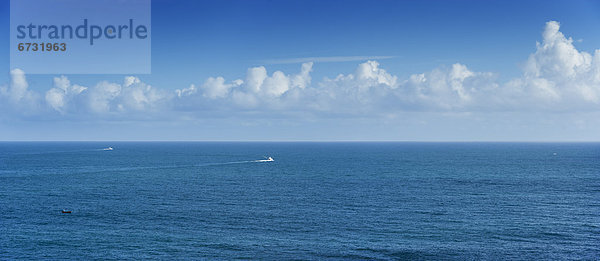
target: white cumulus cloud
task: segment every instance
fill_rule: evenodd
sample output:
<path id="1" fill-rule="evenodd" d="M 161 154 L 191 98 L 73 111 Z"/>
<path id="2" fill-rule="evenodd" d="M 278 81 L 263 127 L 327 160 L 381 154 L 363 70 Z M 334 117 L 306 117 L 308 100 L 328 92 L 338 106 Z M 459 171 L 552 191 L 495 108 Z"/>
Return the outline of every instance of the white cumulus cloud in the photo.
<path id="1" fill-rule="evenodd" d="M 402 79 L 387 70 L 377 61 L 371 60 L 358 64 L 353 72 L 338 75 L 332 78 L 326 77 L 313 84 L 311 76 L 313 62 L 304 62 L 296 74 L 287 74 L 281 70 L 270 73 L 264 66 L 248 68 L 243 79 L 228 80 L 221 76 L 210 77 L 188 87 L 174 90 L 153 87 L 134 76 L 125 77 L 122 82 L 102 81 L 89 87 L 73 84 L 64 76 L 54 78 L 54 86 L 42 95 L 30 89 L 23 70 L 15 69 L 10 72 L 11 78 L 10 83 L 0 88 L 0 99 L 3 112 L 12 111 L 44 113 L 39 108 L 50 108 L 65 117 L 72 114 L 111 115 L 136 115 L 158 113 L 176 115 L 191 114 L 201 117 L 208 115 L 220 115 L 240 113 L 246 115 L 271 115 L 279 113 L 303 113 L 347 115 L 352 116 L 391 115 L 407 111 L 466 112 L 492 111 L 496 112 L 525 110 L 530 111 L 597 111 L 600 107 L 600 49 L 591 54 L 577 49 L 572 38 L 564 36 L 558 22 L 550 21 L 544 26 L 541 42 L 537 43 L 535 51 L 525 59 L 522 75 L 505 82 L 497 82 L 497 74 L 490 72 L 478 72 L 461 63 L 438 67 L 426 72 L 414 74 Z"/>
<path id="2" fill-rule="evenodd" d="M 519 85 L 540 102 L 564 108 L 568 107 L 574 103 L 582 102 L 586 105 L 597 105 L 600 101 L 600 50 L 595 50 L 593 55 L 589 53 L 577 50 L 573 43 L 573 39 L 565 37 L 563 33 L 559 31 L 561 25 L 555 21 L 549 21 L 542 34 L 542 42 L 537 44 L 537 51 L 530 55 L 525 65 L 523 77 L 508 84 Z"/>
<path id="3" fill-rule="evenodd" d="M 78 85 L 71 85 L 70 81 L 64 76 L 59 77 L 54 77 L 54 87 L 46 92 L 45 99 L 48 105 L 57 111 L 64 113 L 66 108 L 65 107 L 71 100 L 82 92 L 88 88 Z"/>
<path id="4" fill-rule="evenodd" d="M 263 66 L 248 68 L 246 75 L 245 80 L 237 79 L 230 82 L 226 81 L 223 77 L 210 77 L 199 87 L 193 84 L 186 88 L 174 90 L 177 98 L 176 103 L 182 103 L 186 110 L 189 110 L 190 106 L 196 106 L 202 110 L 208 110 L 207 105 L 211 105 L 221 108 L 225 106 L 232 106 L 241 108 L 252 109 L 256 108 L 262 104 L 266 106 L 280 106 L 287 102 L 296 90 L 301 90 L 307 88 L 311 82 L 310 71 L 311 73 L 313 62 L 301 64 L 301 69 L 298 74 L 288 75 L 281 71 L 276 71 L 269 75 L 266 68 Z"/>
<path id="5" fill-rule="evenodd" d="M 10 83 L 6 86 L 0 86 L 0 107 L 4 113 L 28 114 L 37 113 L 40 109 L 40 94 L 29 89 L 29 85 L 26 78 L 25 72 L 19 69 L 14 69 L 10 71 Z"/>

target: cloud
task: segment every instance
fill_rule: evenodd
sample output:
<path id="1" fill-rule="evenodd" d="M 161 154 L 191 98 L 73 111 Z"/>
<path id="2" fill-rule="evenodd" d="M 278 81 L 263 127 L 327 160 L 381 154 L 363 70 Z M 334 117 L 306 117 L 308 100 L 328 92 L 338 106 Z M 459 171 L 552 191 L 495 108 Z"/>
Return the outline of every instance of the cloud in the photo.
<path id="1" fill-rule="evenodd" d="M 19 69 L 15 69 L 10 71 L 11 79 L 11 84 L 8 93 L 9 100 L 15 103 L 27 98 L 31 94 L 28 90 L 28 84 L 26 80 L 25 73 Z"/>
<path id="2" fill-rule="evenodd" d="M 600 50 L 596 50 L 593 55 L 582 51 L 578 51 L 573 44 L 573 39 L 565 37 L 559 30 L 561 25 L 555 21 L 550 21 L 546 25 L 542 35 L 543 39 L 541 43 L 537 43 L 537 51 L 530 55 L 524 67 L 524 77 L 509 83 L 513 85 L 520 85 L 541 102 L 554 104 L 565 108 L 573 102 L 582 102 L 588 105 L 597 105 L 600 101 Z"/>
<path id="3" fill-rule="evenodd" d="M 65 116 L 70 115 L 92 114 L 99 115 L 110 114 L 114 116 L 116 114 L 125 114 L 133 112 L 151 112 L 159 109 L 171 100 L 174 95 L 167 91 L 154 88 L 143 82 L 139 78 L 132 76 L 125 77 L 123 83 L 118 83 L 102 81 L 91 87 L 87 87 L 71 83 L 66 76 L 54 77 L 54 87 L 49 90 L 45 93 L 45 103 L 40 106 L 46 106 L 59 113 Z"/>
<path id="4" fill-rule="evenodd" d="M 503 83 L 497 81 L 497 74 L 490 72 L 478 72 L 461 63 L 438 67 L 426 72 L 411 75 L 402 79 L 383 68 L 378 61 L 371 59 L 358 64 L 353 72 L 330 78 L 326 77 L 313 85 L 311 75 L 314 63 L 304 61 L 348 61 L 374 57 L 317 57 L 283 61 L 278 63 L 303 62 L 298 73 L 292 74 L 276 71 L 271 73 L 263 66 L 248 68 L 243 79 L 228 80 L 221 76 L 213 76 L 202 81 L 174 91 L 153 87 L 134 76 L 125 77 L 122 83 L 102 81 L 93 86 L 87 87 L 72 83 L 64 76 L 54 78 L 54 87 L 45 92 L 44 98 L 30 89 L 24 72 L 18 69 L 12 70 L 10 83 L 0 88 L 0 97 L 4 110 L 45 113 L 38 108 L 49 108 L 63 117 L 71 115 L 104 115 L 128 117 L 150 117 L 157 114 L 166 114 L 176 117 L 218 117 L 224 115 L 242 115 L 256 117 L 269 117 L 280 114 L 346 115 L 350 117 L 388 116 L 408 112 L 508 112 L 525 110 L 543 112 L 552 111 L 598 111 L 600 101 L 600 50 L 596 50 L 593 55 L 579 50 L 573 45 L 573 40 L 562 33 L 558 22 L 549 21 L 542 32 L 542 41 L 537 43 L 535 51 L 525 61 L 522 75 Z"/>
<path id="5" fill-rule="evenodd" d="M 155 88 L 141 81 L 136 77 L 133 81 L 126 79 L 117 100 L 118 104 L 117 107 L 119 110 L 138 111 L 151 111 L 159 109 L 167 100 L 172 98 L 173 95 L 167 91 Z"/>
<path id="6" fill-rule="evenodd" d="M 310 106 L 316 110 L 322 112 L 326 112 L 348 114 L 376 112 L 377 107 L 384 107 L 393 100 L 393 90 L 398 87 L 398 79 L 383 69 L 379 67 L 379 63 L 375 61 L 367 61 L 367 62 L 359 64 L 354 73 L 345 75 L 341 74 L 332 79 L 325 78 L 313 92 L 309 101 L 313 101 Z"/>
<path id="7" fill-rule="evenodd" d="M 70 81 L 64 76 L 59 77 L 54 77 L 54 87 L 45 93 L 45 100 L 48 105 L 55 110 L 62 113 L 65 113 L 67 109 L 66 107 L 70 102 L 74 98 L 88 88 L 78 85 L 71 85 Z"/>
<path id="8" fill-rule="evenodd" d="M 402 83 L 400 96 L 406 98 L 405 103 L 416 109 L 425 110 L 464 110 L 471 106 L 481 107 L 483 102 L 493 95 L 498 86 L 494 81 L 496 76 L 492 73 L 482 72 L 474 72 L 468 69 L 466 65 L 457 63 L 448 68 L 439 68 L 427 73 L 410 75 L 409 79 Z"/>
<path id="9" fill-rule="evenodd" d="M 23 115 L 36 114 L 40 109 L 40 95 L 37 93 L 29 89 L 29 85 L 26 79 L 25 72 L 19 69 L 14 69 L 10 71 L 10 83 L 6 86 L 0 86 L 0 107 L 4 113 L 13 113 Z"/>
<path id="10" fill-rule="evenodd" d="M 223 77 L 219 77 L 213 78 L 214 77 L 209 77 L 202 86 L 203 96 L 212 99 L 221 98 L 226 97 L 229 93 L 231 88 L 239 86 L 244 82 L 238 79 L 228 84 L 225 83 L 225 79 Z"/>
<path id="11" fill-rule="evenodd" d="M 87 104 L 91 112 L 98 113 L 105 113 L 116 110 L 116 108 L 121 107 L 116 104 L 116 98 L 120 95 L 121 91 L 121 87 L 119 84 L 102 81 L 93 87 L 87 92 L 82 97 L 87 100 Z"/>
<path id="12" fill-rule="evenodd" d="M 245 80 L 238 79 L 228 82 L 222 77 L 210 77 L 199 87 L 193 84 L 187 88 L 175 90 L 176 96 L 175 103 L 185 110 L 193 110 L 194 105 L 202 111 L 212 109 L 209 107 L 235 107 L 245 109 L 255 109 L 262 105 L 269 107 L 281 107 L 282 104 L 289 102 L 295 91 L 302 90 L 308 87 L 311 82 L 310 72 L 312 71 L 312 63 L 303 63 L 298 74 L 288 75 L 280 71 L 275 71 L 270 76 L 264 66 L 250 68 L 247 70 Z"/>

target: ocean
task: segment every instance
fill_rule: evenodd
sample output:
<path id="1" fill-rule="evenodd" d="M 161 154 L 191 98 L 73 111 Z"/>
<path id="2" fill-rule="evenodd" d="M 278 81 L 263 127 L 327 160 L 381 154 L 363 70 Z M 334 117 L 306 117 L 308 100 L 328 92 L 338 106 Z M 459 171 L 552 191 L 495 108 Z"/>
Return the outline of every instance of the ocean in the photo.
<path id="1" fill-rule="evenodd" d="M 368 260 L 479 260 L 600 259 L 600 143 L 481 143 L 323 142 L 1 142 L 0 147 L 0 260 L 53 260 L 60 259 L 93 260 L 155 259 L 164 260 Z M 274 162 L 259 161 L 273 156 Z"/>

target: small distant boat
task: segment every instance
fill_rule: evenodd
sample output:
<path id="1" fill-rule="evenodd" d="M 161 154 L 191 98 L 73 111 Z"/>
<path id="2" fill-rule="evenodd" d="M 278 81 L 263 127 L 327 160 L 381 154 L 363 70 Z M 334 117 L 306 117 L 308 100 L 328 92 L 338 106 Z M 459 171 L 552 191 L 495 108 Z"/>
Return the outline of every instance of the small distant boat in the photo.
<path id="1" fill-rule="evenodd" d="M 265 159 L 261 160 L 257 160 L 257 162 L 272 162 L 275 160 L 271 157 L 265 157 Z"/>
<path id="2" fill-rule="evenodd" d="M 103 149 L 105 151 L 111 151 L 114 149 L 112 147 L 108 147 Z"/>
<path id="3" fill-rule="evenodd" d="M 72 213 L 72 211 L 71 210 L 67 210 L 63 209 L 62 211 L 61 209 L 61 213 Z"/>

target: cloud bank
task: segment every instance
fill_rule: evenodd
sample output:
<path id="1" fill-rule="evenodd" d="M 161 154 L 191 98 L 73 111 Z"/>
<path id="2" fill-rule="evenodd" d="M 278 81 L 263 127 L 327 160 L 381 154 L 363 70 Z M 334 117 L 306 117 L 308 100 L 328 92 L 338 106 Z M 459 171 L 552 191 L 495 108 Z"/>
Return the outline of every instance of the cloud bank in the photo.
<path id="1" fill-rule="evenodd" d="M 25 73 L 17 68 L 10 72 L 10 83 L 0 87 L 0 108 L 3 115 L 44 115 L 53 114 L 59 118 L 80 117 L 119 117 L 142 118 L 157 115 L 204 117 L 224 115 L 322 114 L 364 117 L 416 111 L 427 112 L 452 112 L 557 111 L 597 111 L 600 107 L 600 49 L 592 54 L 577 50 L 572 39 L 561 33 L 559 22 L 549 21 L 542 32 L 542 41 L 537 43 L 535 52 L 526 59 L 521 76 L 506 82 L 498 82 L 495 72 L 473 72 L 465 64 L 456 63 L 402 79 L 385 70 L 377 61 L 373 60 L 358 64 L 354 72 L 323 79 L 315 83 L 311 78 L 313 62 L 303 62 L 297 73 L 287 74 L 281 71 L 269 73 L 264 66 L 248 68 L 245 78 L 228 80 L 220 76 L 210 77 L 201 83 L 173 91 L 154 87 L 133 76 L 125 77 L 122 82 L 100 82 L 93 86 L 83 86 L 72 83 L 66 76 L 54 77 L 54 87 L 44 93 L 40 93 L 30 90 Z"/>

